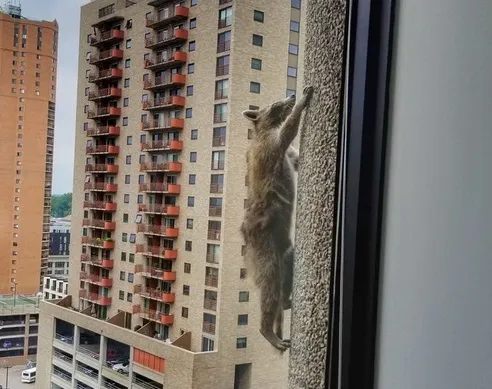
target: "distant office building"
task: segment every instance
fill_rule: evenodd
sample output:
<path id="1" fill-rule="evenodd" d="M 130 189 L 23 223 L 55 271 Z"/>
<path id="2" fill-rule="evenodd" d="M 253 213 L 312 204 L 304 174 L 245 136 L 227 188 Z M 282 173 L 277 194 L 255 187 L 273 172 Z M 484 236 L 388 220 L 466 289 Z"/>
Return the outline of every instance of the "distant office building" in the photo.
<path id="1" fill-rule="evenodd" d="M 71 221 L 69 216 L 64 218 L 52 218 L 50 228 L 50 241 L 47 276 L 68 276 L 69 268 L 69 253 L 71 229 Z"/>
<path id="2" fill-rule="evenodd" d="M 65 276 L 45 276 L 43 282 L 43 299 L 49 300 L 60 299 L 68 295 L 68 278 Z"/>

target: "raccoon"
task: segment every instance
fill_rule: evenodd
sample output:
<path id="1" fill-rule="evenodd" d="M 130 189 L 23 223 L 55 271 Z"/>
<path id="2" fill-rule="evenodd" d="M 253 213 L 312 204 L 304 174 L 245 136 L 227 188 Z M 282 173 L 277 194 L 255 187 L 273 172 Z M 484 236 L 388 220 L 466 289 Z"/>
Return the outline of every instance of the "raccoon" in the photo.
<path id="1" fill-rule="evenodd" d="M 295 196 L 295 182 L 294 173 L 297 169 L 299 156 L 291 144 L 298 133 L 302 113 L 313 96 L 313 87 L 305 87 L 302 96 L 296 104 L 295 94 L 258 111 L 248 110 L 243 112 L 244 116 L 254 123 L 255 134 L 248 149 L 248 195 L 249 203 L 240 229 L 246 245 L 246 257 L 254 268 L 255 282 L 261 293 L 261 318 L 260 333 L 277 349 L 284 352 L 290 345 L 290 340 L 282 337 L 283 311 L 291 306 L 290 296 L 292 288 L 294 251 L 290 237 L 292 216 Z"/>

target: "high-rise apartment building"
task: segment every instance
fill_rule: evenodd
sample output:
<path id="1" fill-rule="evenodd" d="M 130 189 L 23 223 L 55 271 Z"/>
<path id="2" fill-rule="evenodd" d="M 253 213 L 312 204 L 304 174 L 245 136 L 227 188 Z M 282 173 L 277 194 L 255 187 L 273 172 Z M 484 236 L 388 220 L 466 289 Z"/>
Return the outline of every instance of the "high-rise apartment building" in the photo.
<path id="1" fill-rule="evenodd" d="M 225 0 L 148 1 L 98 0 L 83 6 L 81 18 L 78 99 L 69 283 L 70 296 L 56 303 L 42 302 L 40 347 L 48 357 L 38 365 L 38 387 L 71 387 L 178 388 L 286 388 L 288 353 L 279 353 L 259 334 L 259 295 L 243 257 L 244 247 L 239 230 L 246 201 L 246 148 L 254 132 L 241 111 L 262 107 L 295 92 L 300 61 L 301 1 Z M 131 361 L 120 366 L 121 359 Z"/>
<path id="2" fill-rule="evenodd" d="M 42 276 L 46 269 L 49 249 L 49 235 L 53 152 L 58 29 L 57 22 L 39 21 L 23 18 L 19 6 L 8 5 L 0 10 L 0 127 L 0 179 L 2 183 L 0 191 L 0 294 L 10 294 L 16 286 L 17 293 L 34 294 L 41 290 Z"/>

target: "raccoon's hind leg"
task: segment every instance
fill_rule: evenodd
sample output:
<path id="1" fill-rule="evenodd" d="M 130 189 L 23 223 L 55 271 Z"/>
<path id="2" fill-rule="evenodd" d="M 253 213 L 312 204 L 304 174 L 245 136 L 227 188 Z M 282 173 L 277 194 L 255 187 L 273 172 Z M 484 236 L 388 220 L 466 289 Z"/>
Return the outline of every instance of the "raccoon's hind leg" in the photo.
<path id="1" fill-rule="evenodd" d="M 294 257 L 294 249 L 292 245 L 286 250 L 283 256 L 282 277 L 282 309 L 286 310 L 290 309 L 292 304 L 291 296 L 293 284 Z"/>

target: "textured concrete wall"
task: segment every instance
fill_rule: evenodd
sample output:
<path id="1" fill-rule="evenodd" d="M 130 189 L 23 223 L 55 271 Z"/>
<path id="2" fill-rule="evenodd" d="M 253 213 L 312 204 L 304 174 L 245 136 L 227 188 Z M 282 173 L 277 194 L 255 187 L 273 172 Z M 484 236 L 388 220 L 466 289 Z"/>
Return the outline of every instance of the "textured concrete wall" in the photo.
<path id="1" fill-rule="evenodd" d="M 335 205 L 335 187 L 339 120 L 341 105 L 342 70 L 344 65 L 343 50 L 345 27 L 346 0 L 309 0 L 306 17 L 304 85 L 313 85 L 316 89 L 311 105 L 304 119 L 300 143 L 301 162 L 298 183 L 298 192 L 296 234 L 296 252 L 294 298 L 292 317 L 292 346 L 290 354 L 289 388 L 294 389 L 322 388 L 324 384 L 326 356 L 328 340 L 328 316 L 329 280 L 331 265 Z"/>

